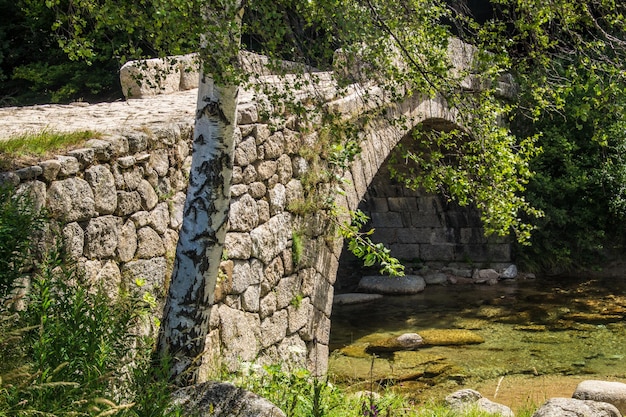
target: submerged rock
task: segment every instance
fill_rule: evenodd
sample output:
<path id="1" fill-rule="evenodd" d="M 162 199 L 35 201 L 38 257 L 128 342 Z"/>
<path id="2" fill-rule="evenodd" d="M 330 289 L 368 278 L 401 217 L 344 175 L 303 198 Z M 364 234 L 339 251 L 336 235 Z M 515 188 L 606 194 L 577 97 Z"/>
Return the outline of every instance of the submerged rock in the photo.
<path id="1" fill-rule="evenodd" d="M 423 339 L 418 333 L 406 333 L 397 337 L 393 337 L 379 340 L 373 342 L 367 347 L 366 351 L 369 353 L 381 353 L 412 350 L 417 348 L 423 344 Z"/>
<path id="2" fill-rule="evenodd" d="M 458 345 L 477 344 L 484 343 L 484 338 L 476 333 L 469 330 L 461 329 L 429 329 L 420 331 L 422 337 L 425 345 L 434 345 L 438 346 L 453 345 Z"/>
<path id="3" fill-rule="evenodd" d="M 621 417 L 619 410 L 614 406 L 608 403 L 576 399 L 572 398 L 551 398 L 540 407 L 531 417 Z"/>
<path id="4" fill-rule="evenodd" d="M 377 300 L 383 298 L 383 296 L 379 294 L 352 293 L 347 293 L 345 294 L 339 294 L 335 295 L 333 300 L 333 304 L 338 305 L 349 305 L 365 303 Z"/>
<path id="5" fill-rule="evenodd" d="M 359 290 L 372 293 L 401 295 L 421 293 L 425 289 L 426 283 L 423 277 L 416 275 L 407 275 L 400 277 L 376 276 L 364 276 L 360 281 L 358 286 Z"/>

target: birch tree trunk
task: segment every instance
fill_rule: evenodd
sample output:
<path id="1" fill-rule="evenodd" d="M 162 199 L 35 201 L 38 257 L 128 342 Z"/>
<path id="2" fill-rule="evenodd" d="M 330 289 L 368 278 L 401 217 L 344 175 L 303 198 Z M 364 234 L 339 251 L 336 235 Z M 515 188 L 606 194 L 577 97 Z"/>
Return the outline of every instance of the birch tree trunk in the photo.
<path id="1" fill-rule="evenodd" d="M 226 71 L 224 63 L 236 65 L 240 39 L 242 0 L 235 0 L 229 7 L 207 12 L 207 23 L 209 30 L 222 30 L 219 39 L 212 33 L 204 50 L 202 75 L 199 84 L 190 176 L 174 266 L 160 330 L 158 346 L 161 357 L 167 355 L 172 360 L 171 379 L 180 386 L 187 386 L 198 382 L 198 369 L 204 352 L 213 295 L 222 254 L 228 218 L 233 161 L 234 132 L 236 122 L 239 85 L 228 85 L 228 77 L 218 72 L 217 77 L 208 75 L 208 71 Z"/>

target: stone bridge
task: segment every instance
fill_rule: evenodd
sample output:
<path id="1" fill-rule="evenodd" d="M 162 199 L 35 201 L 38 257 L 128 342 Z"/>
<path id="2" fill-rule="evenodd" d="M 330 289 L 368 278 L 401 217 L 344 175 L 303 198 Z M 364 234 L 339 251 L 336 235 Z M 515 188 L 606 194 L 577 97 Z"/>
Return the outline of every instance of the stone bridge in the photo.
<path id="1" fill-rule="evenodd" d="M 305 202 L 327 198 L 329 182 L 318 179 L 311 188 L 312 176 L 327 163 L 319 147 L 320 129 L 310 129 L 294 116 L 277 125 L 264 117 L 263 103 L 247 92 L 240 101 L 230 205 L 229 228 L 210 321 L 208 351 L 204 359 L 207 374 L 221 366 L 232 372 L 245 362 L 276 363 L 305 366 L 316 373 L 326 372 L 334 288 L 351 286 L 347 274 L 338 275 L 338 271 L 354 271 L 353 262 L 325 213 L 307 208 Z M 125 102 L 0 109 L 0 127 L 5 137 L 10 133 L 45 128 L 53 130 L 91 129 L 104 132 L 104 136 L 87 142 L 84 147 L 3 175 L 4 180 L 34 192 L 37 204 L 46 205 L 57 221 L 72 256 L 77 259 L 90 281 L 102 283 L 114 294 L 122 287 L 152 292 L 162 303 L 171 271 L 188 178 L 196 89 Z M 443 100 L 414 96 L 388 107 L 386 114 L 404 118 L 409 122 L 401 126 L 380 115 L 368 121 L 359 133 L 361 152 L 343 173 L 345 194 L 337 196 L 337 205 L 349 210 L 360 208 L 370 216 L 376 239 L 388 245 L 393 255 L 406 262 L 436 266 L 491 265 L 510 262 L 509 243 L 484 239 L 477 213 L 456 207 L 439 197 L 409 190 L 389 179 L 387 160 L 399 143 L 410 143 L 412 131 L 419 123 L 433 129 L 449 129 L 457 120 Z M 375 100 L 365 101 L 357 86 L 340 97 L 326 73 L 315 74 L 322 84 L 328 108 L 347 120 L 356 119 L 379 104 Z M 458 45 L 457 60 L 462 63 L 468 60 L 463 45 Z M 182 84 L 174 73 L 173 90 Z"/>

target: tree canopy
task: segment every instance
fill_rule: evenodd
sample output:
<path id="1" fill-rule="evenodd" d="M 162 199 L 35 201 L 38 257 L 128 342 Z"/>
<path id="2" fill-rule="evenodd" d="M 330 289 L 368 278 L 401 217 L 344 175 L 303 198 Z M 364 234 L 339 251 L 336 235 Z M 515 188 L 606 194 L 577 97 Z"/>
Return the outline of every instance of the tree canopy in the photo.
<path id="1" fill-rule="evenodd" d="M 0 33 L 0 60 L 5 86 L 21 89 L 26 81 L 35 89 L 46 89 L 55 97 L 68 97 L 80 90 L 79 82 L 95 91 L 102 91 L 104 76 L 98 81 L 88 76 L 108 71 L 129 59 L 191 52 L 205 48 L 205 62 L 213 75 L 238 84 L 251 76 L 239 72 L 236 63 L 223 61 L 224 56 L 213 52 L 225 47 L 249 49 L 275 58 L 297 61 L 319 69 L 330 69 L 337 48 L 352 60 L 367 62 L 365 77 L 384 86 L 392 100 L 404 94 L 441 95 L 457 108 L 474 134 L 470 138 L 462 132 L 448 132 L 422 143 L 424 152 L 404 155 L 413 164 L 412 176 L 403 178 L 408 184 L 440 192 L 463 203 L 473 203 L 481 210 L 487 231 L 503 234 L 513 231 L 521 241 L 528 241 L 531 231 L 538 224 L 544 231 L 555 225 L 553 214 L 537 223 L 543 211 L 549 211 L 533 182 L 533 193 L 524 193 L 533 170 L 552 179 L 537 151 L 559 149 L 554 134 L 555 126 L 576 125 L 577 138 L 564 131 L 566 142 L 582 140 L 597 147 L 599 159 L 591 163 L 606 174 L 601 187 L 612 208 L 624 198 L 616 180 L 621 174 L 608 149 L 620 150 L 618 105 L 624 96 L 625 4 L 612 0 L 538 2 L 526 0 L 404 0 L 396 2 L 377 0 L 338 1 L 334 0 L 289 0 L 245 2 L 240 43 L 231 39 L 232 20 L 206 22 L 207 10 L 224 10 L 229 0 L 144 0 L 137 2 L 102 0 L 22 0 L 0 3 L 4 16 L 13 16 Z M 466 74 L 451 74 L 446 49 L 451 35 L 478 47 L 480 59 L 472 74 L 481 76 L 485 85 L 495 85 L 498 77 L 511 72 L 520 88 L 516 101 L 504 102 L 496 100 L 494 87 L 475 95 L 473 105 L 459 100 L 460 83 Z M 57 84 L 69 72 L 74 73 L 72 86 Z M 609 210 L 613 222 L 621 220 L 621 208 Z M 499 124 L 501 120 L 513 120 L 510 131 Z M 16 39 L 28 40 L 17 48 Z M 64 59 L 55 43 L 67 54 Z M 343 83 L 358 81 L 344 78 Z"/>

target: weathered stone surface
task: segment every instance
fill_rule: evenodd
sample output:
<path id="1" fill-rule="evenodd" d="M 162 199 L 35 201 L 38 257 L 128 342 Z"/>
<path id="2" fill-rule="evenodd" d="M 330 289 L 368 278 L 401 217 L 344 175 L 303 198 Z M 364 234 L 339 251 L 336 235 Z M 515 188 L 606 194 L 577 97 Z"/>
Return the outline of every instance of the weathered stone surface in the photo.
<path id="1" fill-rule="evenodd" d="M 260 285 L 251 285 L 243 293 L 241 298 L 242 306 L 245 311 L 255 313 L 259 311 L 260 305 Z"/>
<path id="2" fill-rule="evenodd" d="M 170 207 L 170 227 L 177 229 L 182 225 L 184 205 L 186 198 L 185 194 L 182 192 L 177 192 L 172 198 Z"/>
<path id="3" fill-rule="evenodd" d="M 36 180 L 25 182 L 20 183 L 16 189 L 16 195 L 23 195 L 27 197 L 32 204 L 34 209 L 38 211 L 45 207 L 46 203 L 47 195 L 46 185 L 44 182 Z"/>
<path id="4" fill-rule="evenodd" d="M 216 382 L 206 382 L 201 384 L 191 386 L 175 391 L 172 395 L 174 406 L 180 407 L 183 411 L 183 415 L 202 417 L 285 417 L 284 413 L 272 403 L 265 399 L 228 383 Z"/>
<path id="5" fill-rule="evenodd" d="M 121 270 L 123 280 L 129 287 L 138 289 L 140 291 L 156 293 L 162 297 L 163 286 L 165 281 L 166 269 L 167 264 L 166 259 L 161 257 L 146 260 L 142 259 L 128 262 L 124 264 Z M 137 287 L 136 282 L 138 279 L 144 282 L 141 287 Z"/>
<path id="6" fill-rule="evenodd" d="M 92 188 L 95 202 L 95 210 L 101 215 L 108 214 L 112 214 L 115 210 L 117 206 L 117 197 L 115 183 L 113 175 L 107 167 L 103 165 L 95 165 L 85 171 L 85 178 Z"/>
<path id="7" fill-rule="evenodd" d="M 57 160 L 46 160 L 48 161 L 43 161 L 38 164 L 42 169 L 42 176 L 45 180 L 50 181 L 55 180 L 61 168 L 61 163 Z"/>
<path id="8" fill-rule="evenodd" d="M 102 259 L 114 256 L 118 241 L 119 230 L 122 225 L 121 219 L 114 216 L 109 215 L 91 219 L 88 224 L 85 231 L 85 256 L 92 259 Z"/>
<path id="9" fill-rule="evenodd" d="M 120 68 L 120 82 L 122 86 L 122 91 L 125 97 L 129 99 L 136 99 L 159 94 L 168 94 L 179 90 L 180 80 L 180 68 L 177 62 L 167 58 L 155 58 L 142 61 L 129 61 Z"/>
<path id="10" fill-rule="evenodd" d="M 234 160 L 236 165 L 244 167 L 257 161 L 257 148 L 254 137 L 247 137 L 240 143 L 238 145 L 234 151 Z"/>
<path id="11" fill-rule="evenodd" d="M 485 398 L 477 391 L 470 389 L 464 389 L 455 392 L 449 395 L 444 400 L 451 409 L 462 414 L 471 412 L 474 409 L 482 412 L 505 417 L 514 417 L 514 414 L 510 408 L 506 406 L 489 400 Z"/>
<path id="12" fill-rule="evenodd" d="M 512 264 L 504 270 L 500 276 L 500 278 L 505 279 L 514 279 L 518 276 L 518 271 L 516 265 Z"/>
<path id="13" fill-rule="evenodd" d="M 86 142 L 86 147 L 92 148 L 96 159 L 101 162 L 108 162 L 115 153 L 114 145 L 110 140 L 91 139 Z"/>
<path id="14" fill-rule="evenodd" d="M 116 262 L 110 260 L 106 262 L 98 272 L 96 278 L 97 283 L 102 286 L 103 289 L 109 297 L 113 299 L 118 296 L 121 283 L 121 273 L 119 268 Z"/>
<path id="15" fill-rule="evenodd" d="M 92 190 L 88 183 L 84 180 L 79 178 L 70 178 L 53 182 L 48 189 L 47 196 L 47 206 L 53 217 L 68 222 L 88 220 L 96 215 L 94 198 Z"/>
<path id="16" fill-rule="evenodd" d="M 427 285 L 443 285 L 447 283 L 448 281 L 448 277 L 445 273 L 437 272 L 433 271 L 433 272 L 426 273 L 423 277 Z"/>
<path id="17" fill-rule="evenodd" d="M 276 293 L 270 292 L 261 297 L 260 304 L 260 318 L 263 319 L 274 314 L 277 310 Z"/>
<path id="18" fill-rule="evenodd" d="M 619 410 L 614 406 L 608 403 L 583 400 L 568 398 L 551 398 L 542 405 L 533 415 L 533 417 L 621 417 Z"/>
<path id="19" fill-rule="evenodd" d="M 476 283 L 486 283 L 491 284 L 496 283 L 499 278 L 500 274 L 496 271 L 492 269 L 482 269 L 474 272 L 473 278 Z"/>
<path id="20" fill-rule="evenodd" d="M 286 202 L 286 193 L 285 186 L 279 183 L 274 186 L 269 192 L 270 215 L 274 215 L 283 212 L 285 208 Z"/>
<path id="21" fill-rule="evenodd" d="M 68 154 L 69 155 L 76 158 L 80 165 L 82 169 L 90 165 L 94 162 L 95 158 L 95 153 L 94 149 L 90 148 L 80 148 L 82 149 L 77 149 L 69 151 Z"/>
<path id="22" fill-rule="evenodd" d="M 128 191 L 117 191 L 117 206 L 115 214 L 121 216 L 125 216 L 130 215 L 138 211 L 142 210 L 141 201 L 141 197 L 137 191 L 126 192 Z"/>
<path id="23" fill-rule="evenodd" d="M 168 230 L 169 220 L 170 220 L 168 204 L 164 202 L 159 204 L 150 212 L 148 220 L 148 224 L 158 233 L 162 235 Z"/>
<path id="24" fill-rule="evenodd" d="M 253 103 L 246 103 L 246 104 L 238 106 L 237 111 L 237 124 L 242 125 L 255 123 L 259 120 L 257 106 Z"/>
<path id="25" fill-rule="evenodd" d="M 578 385 L 572 397 L 581 400 L 589 400 L 608 403 L 613 405 L 619 410 L 622 415 L 626 415 L 626 384 L 619 382 L 613 382 L 597 380 L 587 380 L 578 384 Z"/>
<path id="26" fill-rule="evenodd" d="M 233 282 L 232 293 L 236 294 L 240 294 L 244 292 L 249 286 L 253 285 L 260 284 L 261 281 L 261 277 L 256 269 L 252 268 L 249 262 L 241 261 L 235 261 L 233 271 Z"/>
<path id="27" fill-rule="evenodd" d="M 36 165 L 37 166 L 33 166 L 20 169 L 16 170 L 15 173 L 19 178 L 22 181 L 26 181 L 31 180 L 36 178 L 43 173 L 43 169 L 40 166 Z"/>
<path id="28" fill-rule="evenodd" d="M 386 294 L 413 294 L 421 292 L 425 289 L 426 284 L 424 280 L 421 276 L 413 275 L 407 275 L 402 277 L 374 276 L 366 276 L 361 279 L 359 283 L 359 290 L 375 293 Z"/>
<path id="29" fill-rule="evenodd" d="M 145 180 L 141 180 L 136 189 L 141 199 L 141 205 L 144 210 L 151 210 L 155 207 L 158 202 L 158 196 L 156 192 L 150 183 Z"/>
<path id="30" fill-rule="evenodd" d="M 135 257 L 135 253 L 137 249 L 137 236 L 135 223 L 129 219 L 122 227 L 119 234 L 118 239 L 117 252 L 119 259 L 123 262 L 127 262 L 131 260 Z"/>
<path id="31" fill-rule="evenodd" d="M 284 138 L 282 132 L 278 131 L 269 137 L 267 139 L 262 146 L 264 150 L 265 155 L 264 155 L 266 159 L 277 159 L 283 154 L 284 142 Z"/>
<path id="32" fill-rule="evenodd" d="M 125 186 L 124 188 L 128 190 L 136 190 L 139 185 L 143 179 L 144 171 L 142 167 L 135 167 L 124 171 L 122 175 Z"/>
<path id="33" fill-rule="evenodd" d="M 270 178 L 276 173 L 277 167 L 277 161 L 267 160 L 269 161 L 263 161 L 259 163 L 256 167 L 257 175 L 259 180 L 262 181 L 268 180 Z"/>
<path id="34" fill-rule="evenodd" d="M 75 174 L 80 171 L 81 167 L 79 162 L 75 157 L 67 156 L 57 156 L 57 160 L 59 161 L 60 165 L 59 175 L 64 176 L 69 176 Z"/>
<path id="35" fill-rule="evenodd" d="M 241 197 L 232 201 L 230 206 L 229 219 L 229 228 L 231 231 L 242 232 L 249 232 L 257 226 L 259 219 L 258 220 L 257 203 L 250 195 L 246 194 Z"/>
<path id="36" fill-rule="evenodd" d="M 150 227 L 143 227 L 137 231 L 137 246 L 136 257 L 143 259 L 148 259 L 161 256 L 165 254 L 165 248 L 161 239 L 157 232 Z"/>
<path id="37" fill-rule="evenodd" d="M 224 343 L 224 355 L 223 359 L 227 369 L 232 370 L 238 369 L 242 361 L 253 361 L 258 353 L 259 349 L 258 334 L 260 327 L 260 321 L 257 314 L 247 313 L 222 305 L 219 308 L 220 327 L 223 345 Z"/>
<path id="38" fill-rule="evenodd" d="M 308 297 L 301 300 L 299 304 L 294 304 L 290 305 L 287 309 L 288 315 L 288 333 L 294 333 L 298 331 L 304 327 L 308 323 L 312 321 L 313 315 L 313 305 Z"/>
<path id="39" fill-rule="evenodd" d="M 288 315 L 286 310 L 278 310 L 271 316 L 266 318 L 261 321 L 260 332 L 261 337 L 259 341 L 262 348 L 266 348 L 280 342 L 285 337 L 288 325 Z"/>
<path id="40" fill-rule="evenodd" d="M 66 249 L 68 253 L 72 258 L 77 259 L 83 255 L 84 243 L 85 237 L 85 233 L 81 226 L 77 222 L 73 222 L 66 225 L 63 229 L 63 234 L 64 242 Z"/>
<path id="41" fill-rule="evenodd" d="M 253 182 L 247 187 L 249 191 L 250 196 L 254 198 L 255 199 L 259 199 L 265 196 L 267 191 L 267 188 L 265 184 L 261 182 Z"/>
<path id="42" fill-rule="evenodd" d="M 161 177 L 166 176 L 169 168 L 169 160 L 168 151 L 165 149 L 159 149 L 151 152 L 149 162 L 149 167 L 155 170 L 157 174 Z"/>
<path id="43" fill-rule="evenodd" d="M 275 286 L 274 290 L 276 294 L 277 304 L 277 309 L 282 309 L 286 308 L 290 304 L 294 303 L 298 296 L 300 296 L 297 275 L 290 276 L 279 278 L 278 284 Z M 276 258 L 279 260 L 281 258 Z M 281 276 L 283 275 L 281 272 Z"/>
<path id="44" fill-rule="evenodd" d="M 293 175 L 293 171 L 291 159 L 288 155 L 283 154 L 278 158 L 277 163 L 277 169 L 278 181 L 282 184 L 287 184 L 291 180 Z"/>
<path id="45" fill-rule="evenodd" d="M 292 224 L 291 215 L 287 213 L 282 213 L 273 217 L 266 223 L 256 228 L 250 232 L 252 243 L 252 255 L 267 264 L 284 250 L 287 246 L 292 233 Z"/>
<path id="46" fill-rule="evenodd" d="M 343 294 L 337 294 L 334 296 L 333 305 L 349 305 L 365 303 L 381 299 L 384 297 L 380 294 L 358 293 L 347 293 Z"/>
<path id="47" fill-rule="evenodd" d="M 224 248 L 227 254 L 228 258 L 233 259 L 249 259 L 251 254 L 252 248 L 252 241 L 248 233 L 233 233 L 227 233 L 225 239 Z"/>

